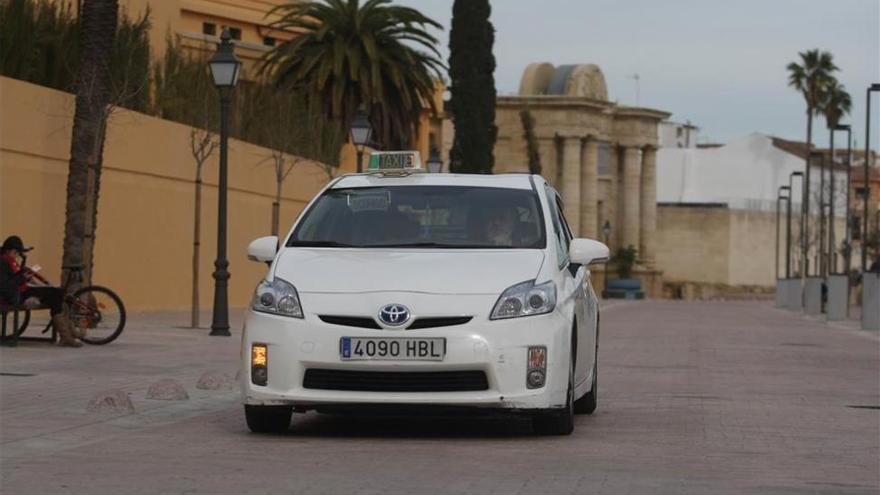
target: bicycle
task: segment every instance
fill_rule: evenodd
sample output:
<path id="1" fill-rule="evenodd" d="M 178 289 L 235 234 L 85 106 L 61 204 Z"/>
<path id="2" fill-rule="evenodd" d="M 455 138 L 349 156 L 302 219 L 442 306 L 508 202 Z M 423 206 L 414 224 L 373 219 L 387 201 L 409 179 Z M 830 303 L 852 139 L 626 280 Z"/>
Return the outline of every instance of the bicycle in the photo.
<path id="1" fill-rule="evenodd" d="M 117 339 L 124 329 L 126 321 L 126 310 L 120 297 L 110 289 L 99 285 L 89 285 L 80 288 L 72 294 L 65 294 L 64 303 L 67 315 L 72 325 L 81 336 L 80 340 L 86 343 L 94 345 L 105 345 Z M 31 309 L 24 307 L 20 327 L 14 331 L 16 340 L 24 332 L 30 323 L 31 315 Z M 66 267 L 72 272 L 68 282 L 81 280 L 82 266 Z M 52 285 L 49 281 L 33 270 L 27 269 L 31 275 L 45 285 Z M 53 325 L 51 319 L 41 333 L 45 334 L 51 330 Z"/>

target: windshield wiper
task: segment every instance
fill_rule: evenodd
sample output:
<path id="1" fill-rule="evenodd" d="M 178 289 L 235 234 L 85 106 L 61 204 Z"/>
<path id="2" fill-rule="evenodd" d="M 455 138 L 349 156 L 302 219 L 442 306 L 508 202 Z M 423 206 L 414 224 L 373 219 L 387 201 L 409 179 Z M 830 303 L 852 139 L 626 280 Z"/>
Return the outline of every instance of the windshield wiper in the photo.
<path id="1" fill-rule="evenodd" d="M 364 247 L 335 241 L 311 241 L 295 240 L 291 240 L 285 247 L 349 247 L 347 248 Z"/>

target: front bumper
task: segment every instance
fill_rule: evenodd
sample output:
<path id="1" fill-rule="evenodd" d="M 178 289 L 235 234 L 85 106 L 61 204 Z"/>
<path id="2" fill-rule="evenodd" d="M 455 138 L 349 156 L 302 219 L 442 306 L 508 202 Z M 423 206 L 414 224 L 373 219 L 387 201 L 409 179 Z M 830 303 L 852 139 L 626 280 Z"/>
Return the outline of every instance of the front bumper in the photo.
<path id="1" fill-rule="evenodd" d="M 483 315 L 464 325 L 418 330 L 375 330 L 335 325 L 322 322 L 316 315 L 307 314 L 305 320 L 289 318 L 249 311 L 245 323 L 241 358 L 242 366 L 242 392 L 244 404 L 253 405 L 291 405 L 303 410 L 336 405 L 428 405 L 501 409 L 538 409 L 563 407 L 566 400 L 570 334 L 571 323 L 557 311 L 544 315 L 496 321 L 491 321 Z M 370 392 L 310 389 L 303 388 L 303 378 L 307 369 L 414 372 L 441 371 L 484 371 L 489 389 L 480 391 L 434 392 Z M 342 337 L 441 337 L 446 339 L 446 354 L 443 361 L 341 361 L 339 344 Z M 527 351 L 529 346 L 545 346 L 547 350 L 546 384 L 537 390 L 526 387 Z M 266 386 L 254 385 L 251 379 L 251 346 L 255 343 L 266 344 L 268 353 L 268 382 Z"/>

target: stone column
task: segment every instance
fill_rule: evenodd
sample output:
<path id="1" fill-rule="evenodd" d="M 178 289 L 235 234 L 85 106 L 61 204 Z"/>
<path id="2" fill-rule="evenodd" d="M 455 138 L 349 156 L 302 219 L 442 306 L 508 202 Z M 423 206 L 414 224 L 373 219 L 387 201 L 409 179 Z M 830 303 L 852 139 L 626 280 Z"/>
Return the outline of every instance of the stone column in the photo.
<path id="1" fill-rule="evenodd" d="M 641 230 L 640 234 L 641 238 L 639 258 L 644 261 L 646 265 L 653 266 L 655 255 L 655 237 L 657 217 L 656 157 L 656 148 L 649 146 L 642 149 L 641 188 L 640 205 L 641 209 L 640 224 Z"/>
<path id="2" fill-rule="evenodd" d="M 640 248 L 640 206 L 641 182 L 640 178 L 641 172 L 640 148 L 631 146 L 626 146 L 623 152 L 624 156 L 622 186 L 623 196 L 623 218 L 621 246 L 625 248 L 631 245 L 638 249 Z"/>
<path id="3" fill-rule="evenodd" d="M 600 239 L 597 223 L 598 214 L 597 207 L 599 198 L 598 189 L 598 141 L 592 137 L 588 137 L 585 142 L 582 154 L 581 167 L 581 191 L 580 236 L 592 239 Z"/>
<path id="4" fill-rule="evenodd" d="M 581 161 L 582 141 L 580 137 L 564 137 L 562 149 L 562 163 L 561 186 L 560 191 L 564 205 L 563 213 L 576 238 L 579 234 L 581 218 L 580 214 L 581 208 Z"/>
<path id="5" fill-rule="evenodd" d="M 539 138 L 538 142 L 542 168 L 542 176 L 554 187 L 558 187 L 557 152 L 557 147 L 556 138 Z"/>

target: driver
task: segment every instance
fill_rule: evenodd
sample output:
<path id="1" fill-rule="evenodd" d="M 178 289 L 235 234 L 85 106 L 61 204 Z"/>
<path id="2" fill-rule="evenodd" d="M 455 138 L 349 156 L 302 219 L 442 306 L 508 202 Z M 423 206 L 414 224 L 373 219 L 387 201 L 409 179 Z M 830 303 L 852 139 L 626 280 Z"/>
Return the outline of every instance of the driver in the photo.
<path id="1" fill-rule="evenodd" d="M 486 236 L 489 243 L 495 246 L 514 246 L 514 241 L 513 237 L 515 229 L 516 219 L 516 214 L 514 209 L 495 206 L 490 208 L 487 213 L 486 228 Z"/>
<path id="2" fill-rule="evenodd" d="M 0 248 L 0 301 L 13 306 L 18 306 L 31 300 L 35 299 L 41 304 L 49 306 L 53 324 L 60 336 L 58 344 L 62 346 L 79 347 L 83 344 L 75 338 L 71 323 L 63 314 L 62 302 L 63 298 L 63 290 L 57 287 L 45 286 L 34 286 L 29 283 L 34 277 L 35 272 L 26 267 L 26 253 L 34 248 L 25 246 L 22 240 L 19 236 L 14 235 L 7 238 Z"/>

